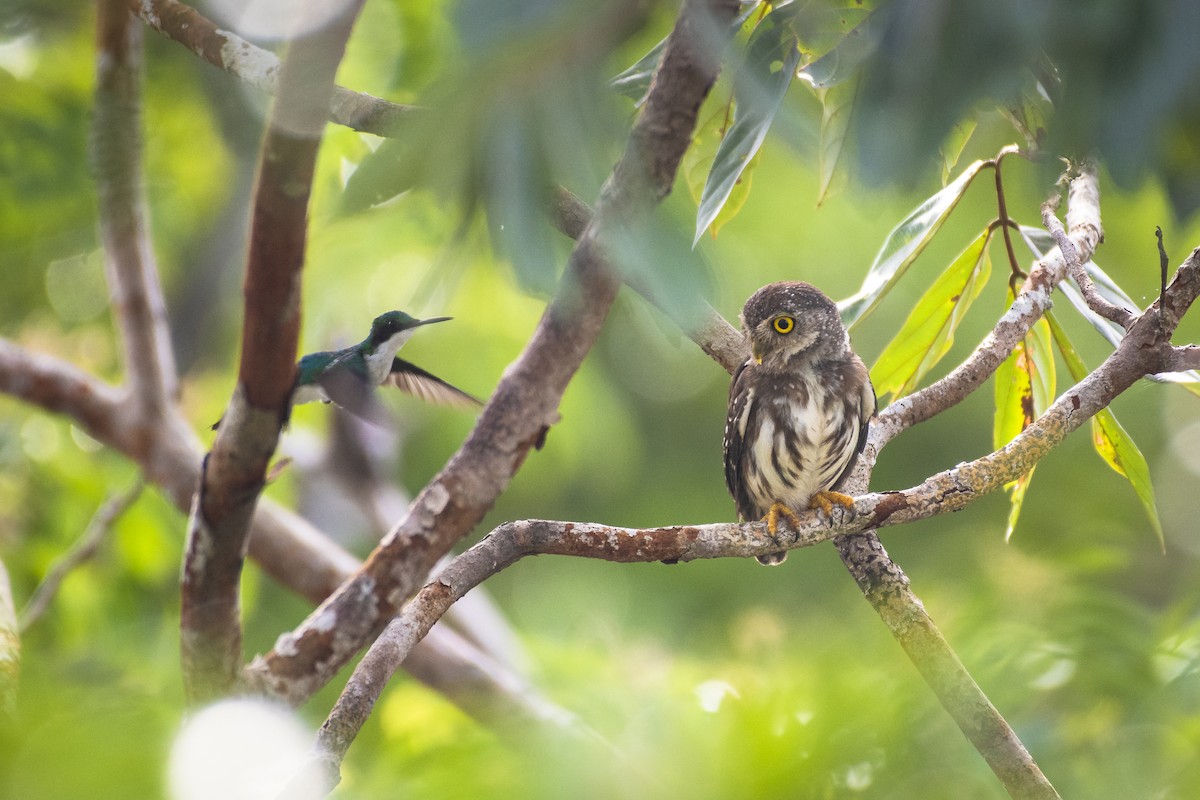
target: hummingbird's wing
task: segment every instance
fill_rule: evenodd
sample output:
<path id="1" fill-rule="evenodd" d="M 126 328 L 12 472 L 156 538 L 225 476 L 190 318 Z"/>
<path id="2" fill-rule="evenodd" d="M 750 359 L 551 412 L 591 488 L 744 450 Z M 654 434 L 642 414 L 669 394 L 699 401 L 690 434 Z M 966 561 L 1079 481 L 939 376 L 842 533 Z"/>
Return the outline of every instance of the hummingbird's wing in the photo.
<path id="1" fill-rule="evenodd" d="M 411 363 L 398 357 L 394 358 L 390 374 L 384 381 L 384 385 L 390 385 L 430 403 L 466 408 L 483 405 L 478 399 Z"/>
<path id="2" fill-rule="evenodd" d="M 318 375 L 316 380 L 331 402 L 372 424 L 385 426 L 389 423 L 386 411 L 374 394 L 373 387 L 345 363 L 336 363 Z"/>

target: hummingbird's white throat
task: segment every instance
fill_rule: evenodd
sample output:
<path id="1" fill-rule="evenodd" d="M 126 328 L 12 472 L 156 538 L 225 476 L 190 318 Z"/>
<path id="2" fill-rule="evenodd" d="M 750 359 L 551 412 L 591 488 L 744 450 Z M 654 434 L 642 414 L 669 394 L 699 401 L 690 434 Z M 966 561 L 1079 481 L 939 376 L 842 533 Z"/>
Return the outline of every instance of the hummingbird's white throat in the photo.
<path id="1" fill-rule="evenodd" d="M 374 353 L 367 354 L 365 358 L 368 372 L 375 386 L 381 384 L 390 373 L 395 355 L 414 333 L 415 328 L 408 328 L 392 335 L 376 349 Z"/>

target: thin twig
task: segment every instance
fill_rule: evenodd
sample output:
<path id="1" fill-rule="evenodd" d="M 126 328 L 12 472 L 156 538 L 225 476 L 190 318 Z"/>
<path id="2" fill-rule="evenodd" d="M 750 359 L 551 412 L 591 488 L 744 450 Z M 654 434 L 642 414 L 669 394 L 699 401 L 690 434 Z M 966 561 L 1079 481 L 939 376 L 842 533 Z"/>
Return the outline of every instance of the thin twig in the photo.
<path id="1" fill-rule="evenodd" d="M 1100 294 L 1088 275 L 1084 266 L 1084 261 L 1074 243 L 1055 214 L 1059 200 L 1058 195 L 1054 194 L 1042 206 L 1042 222 L 1054 239 L 1065 262 L 1069 276 L 1075 281 L 1089 308 L 1104 318 L 1116 323 L 1128 330 L 1136 318 L 1133 311 L 1114 304 Z M 1085 165 L 1080 172 L 1094 172 L 1094 165 Z"/>
<path id="2" fill-rule="evenodd" d="M 1014 278 L 1019 276 L 1024 279 L 1025 275 L 1018 262 L 1009 228 L 1014 224 L 1008 214 L 1006 200 L 1002 178 L 1002 165 L 1004 157 L 1012 152 L 1006 148 L 995 159 L 993 168 L 999 220 L 1010 268 L 1010 282 Z"/>
<path id="3" fill-rule="evenodd" d="M 1156 226 L 1155 230 L 1160 261 L 1160 308 L 1165 302 L 1168 275 L 1169 259 L 1165 250 L 1163 234 L 1162 230 L 1160 226 Z"/>
<path id="4" fill-rule="evenodd" d="M 139 477 L 130 488 L 122 492 L 113 494 L 104 501 L 93 516 L 79 539 L 53 564 L 20 613 L 20 628 L 22 632 L 26 631 L 41 618 L 50 606 L 62 583 L 69 574 L 95 557 L 118 519 L 130 508 L 140 495 L 145 482 Z"/>

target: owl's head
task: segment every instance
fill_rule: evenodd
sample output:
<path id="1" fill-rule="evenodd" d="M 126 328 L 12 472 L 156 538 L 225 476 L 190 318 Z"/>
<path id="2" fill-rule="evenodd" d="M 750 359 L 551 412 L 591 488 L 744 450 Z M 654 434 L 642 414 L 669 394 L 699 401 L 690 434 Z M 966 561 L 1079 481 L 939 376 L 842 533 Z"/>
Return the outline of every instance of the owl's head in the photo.
<path id="1" fill-rule="evenodd" d="M 836 305 L 818 289 L 805 282 L 778 282 L 762 287 L 748 299 L 742 311 L 742 323 L 750 343 L 754 360 L 770 371 L 792 369 L 802 363 L 845 355 L 849 348 L 848 334 L 840 319 Z"/>

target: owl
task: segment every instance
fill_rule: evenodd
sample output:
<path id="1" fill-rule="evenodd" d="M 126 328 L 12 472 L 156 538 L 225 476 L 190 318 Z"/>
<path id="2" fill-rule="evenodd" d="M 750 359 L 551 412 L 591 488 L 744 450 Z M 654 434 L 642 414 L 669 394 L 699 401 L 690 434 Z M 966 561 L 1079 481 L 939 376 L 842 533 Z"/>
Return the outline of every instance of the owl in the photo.
<path id="1" fill-rule="evenodd" d="M 868 424 L 876 409 L 876 397 L 865 364 L 851 349 L 848 333 L 833 302 L 817 288 L 802 282 L 777 282 L 761 288 L 747 300 L 740 319 L 753 356 L 735 371 L 730 389 L 723 445 L 726 482 L 742 521 L 766 519 L 772 536 L 776 536 L 780 515 L 799 526 L 795 511 L 819 507 L 828 515 L 834 502 L 852 509 L 853 498 L 835 491 L 864 445 Z M 783 562 L 786 552 L 758 556 L 760 563 L 771 565 Z"/>

